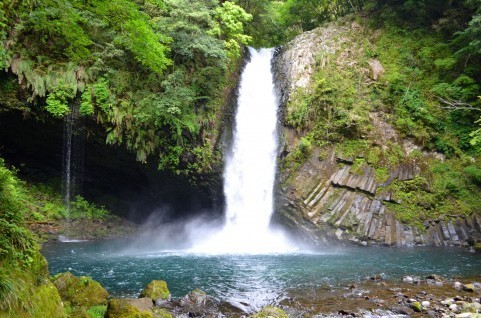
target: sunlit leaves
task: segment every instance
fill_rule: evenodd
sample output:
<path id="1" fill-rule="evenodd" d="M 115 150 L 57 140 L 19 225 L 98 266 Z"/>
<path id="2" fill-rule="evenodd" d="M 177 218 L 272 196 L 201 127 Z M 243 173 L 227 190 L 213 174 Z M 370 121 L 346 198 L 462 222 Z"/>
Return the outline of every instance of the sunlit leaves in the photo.
<path id="1" fill-rule="evenodd" d="M 226 42 L 226 46 L 231 57 L 236 59 L 240 54 L 240 45 L 246 45 L 253 39 L 244 33 L 244 24 L 252 20 L 252 15 L 245 12 L 244 9 L 234 3 L 226 0 L 221 6 L 216 8 L 215 15 L 217 23 L 212 32 L 220 35 Z"/>

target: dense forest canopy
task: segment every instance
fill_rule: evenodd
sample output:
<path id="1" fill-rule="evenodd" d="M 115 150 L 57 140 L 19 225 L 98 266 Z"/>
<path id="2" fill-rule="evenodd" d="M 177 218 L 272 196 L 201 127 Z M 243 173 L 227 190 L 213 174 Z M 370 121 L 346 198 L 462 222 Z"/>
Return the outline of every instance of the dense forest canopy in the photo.
<path id="1" fill-rule="evenodd" d="M 395 0 L 342 0 L 228 1 L 206 0 L 118 0 L 64 1 L 42 0 L 33 1 L 5 0 L 0 6 L 0 68 L 5 70 L 0 79 L 0 87 L 2 94 L 1 111 L 20 110 L 27 114 L 42 109 L 55 118 L 65 116 L 74 106 L 83 115 L 96 120 L 106 131 L 108 144 L 123 144 L 135 153 L 139 161 L 146 161 L 149 156 L 157 158 L 160 169 L 168 168 L 178 172 L 206 172 L 219 157 L 214 148 L 220 110 L 226 102 L 226 89 L 232 86 L 233 76 L 240 62 L 244 45 L 271 46 L 284 44 L 298 34 L 350 13 L 359 12 L 373 16 L 373 27 L 397 27 L 400 31 L 414 34 L 434 32 L 438 37 L 437 50 L 444 53 L 430 62 L 436 70 L 436 78 L 430 85 L 431 96 L 416 98 L 419 88 L 410 89 L 406 78 L 391 82 L 393 96 L 407 96 L 414 100 L 402 110 L 410 129 L 418 125 L 426 126 L 432 136 L 431 141 L 419 140 L 424 145 L 435 142 L 437 150 L 452 153 L 456 148 L 467 149 L 481 140 L 481 132 L 474 124 L 478 116 L 481 74 L 479 70 L 481 51 L 481 0 Z M 435 99 L 449 109 L 451 118 L 435 118 L 422 111 L 426 99 Z M 459 142 L 454 143 L 438 140 L 439 130 L 454 129 Z M 460 124 L 453 128 L 451 124 L 456 121 Z"/>
<path id="2" fill-rule="evenodd" d="M 39 105 L 53 116 L 61 117 L 70 112 L 72 107 L 78 107 L 82 115 L 94 117 L 107 130 L 107 143 L 124 144 L 137 154 L 138 160 L 145 161 L 149 155 L 159 156 L 159 167 L 177 169 L 183 154 L 188 152 L 202 156 L 212 156 L 211 137 L 210 132 L 214 130 L 214 120 L 223 98 L 222 93 L 230 74 L 241 53 L 241 49 L 250 39 L 243 31 L 243 27 L 252 17 L 233 2 L 226 1 L 221 4 L 217 0 L 115 1 L 26 1 L 6 0 L 0 6 L 0 38 L 3 44 L 0 53 L 0 67 L 8 72 L 2 76 L 1 86 L 4 97 L 2 109 L 20 109 L 27 112 Z M 18 85 L 27 95 L 28 106 L 18 98 Z"/>

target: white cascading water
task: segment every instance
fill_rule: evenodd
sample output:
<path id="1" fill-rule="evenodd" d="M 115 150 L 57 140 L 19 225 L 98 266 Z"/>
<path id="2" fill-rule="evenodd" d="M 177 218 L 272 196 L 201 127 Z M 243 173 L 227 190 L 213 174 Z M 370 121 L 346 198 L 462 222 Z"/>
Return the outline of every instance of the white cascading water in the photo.
<path id="1" fill-rule="evenodd" d="M 226 222 L 222 230 L 209 236 L 206 240 L 200 242 L 191 250 L 195 252 L 216 253 L 245 253 L 250 254 L 287 252 L 294 250 L 281 233 L 270 229 L 269 225 L 273 209 L 273 192 L 276 170 L 277 148 L 277 120 L 278 102 L 275 91 L 271 69 L 271 62 L 273 54 L 273 49 L 262 49 L 258 51 L 249 47 L 251 57 L 242 74 L 239 93 L 232 150 L 227 157 L 224 175 L 224 191 L 226 199 Z"/>

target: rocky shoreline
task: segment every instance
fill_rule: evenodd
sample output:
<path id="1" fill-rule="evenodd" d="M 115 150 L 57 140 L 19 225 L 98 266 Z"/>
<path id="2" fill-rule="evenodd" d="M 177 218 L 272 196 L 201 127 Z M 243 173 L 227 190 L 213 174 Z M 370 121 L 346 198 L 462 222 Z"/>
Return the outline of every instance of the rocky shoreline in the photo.
<path id="1" fill-rule="evenodd" d="M 95 308 L 100 308 L 97 317 L 122 318 L 145 317 L 159 318 L 186 317 L 250 317 L 254 318 L 269 317 L 276 318 L 299 317 L 408 317 L 477 318 L 481 317 L 481 275 L 456 279 L 432 275 L 426 277 L 406 276 L 399 280 L 385 280 L 382 274 L 375 275 L 361 282 L 340 287 L 324 286 L 315 289 L 291 290 L 284 299 L 253 312 L 247 311 L 238 305 L 213 298 L 198 288 L 184 296 L 176 299 L 172 297 L 166 282 L 161 280 L 155 280 L 149 283 L 137 298 L 109 298 L 108 293 L 100 284 L 87 277 L 76 277 L 68 272 L 57 275 L 51 279 L 54 285 L 58 289 L 64 305 L 72 313 L 72 317 L 90 317 L 85 314 Z"/>
<path id="2" fill-rule="evenodd" d="M 88 240 L 92 240 L 116 238 L 129 237 L 135 234 L 138 229 L 138 225 L 135 224 L 115 215 L 110 215 L 101 219 L 78 219 L 69 221 L 64 219 L 60 220 L 53 220 L 42 222 L 29 222 L 29 229 L 39 237 L 42 242 L 51 241 L 61 241 L 65 239 Z"/>

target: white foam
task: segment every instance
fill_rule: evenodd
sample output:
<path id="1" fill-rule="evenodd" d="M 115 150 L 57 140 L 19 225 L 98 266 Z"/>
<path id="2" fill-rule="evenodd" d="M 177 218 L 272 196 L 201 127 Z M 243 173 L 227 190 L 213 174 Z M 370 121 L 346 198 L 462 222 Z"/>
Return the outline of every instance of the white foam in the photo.
<path id="1" fill-rule="evenodd" d="M 197 240 L 190 252 L 212 254 L 271 254 L 292 252 L 297 250 L 285 237 L 281 232 L 272 230 L 269 226 L 273 210 L 273 192 L 276 170 L 278 136 L 277 127 L 278 100 L 276 96 L 271 67 L 273 49 L 262 49 L 258 51 L 250 48 L 251 59 L 244 69 L 241 79 L 236 116 L 234 137 L 231 152 L 226 158 L 226 162 L 224 174 L 224 191 L 226 199 L 226 223 L 222 229 Z"/>

